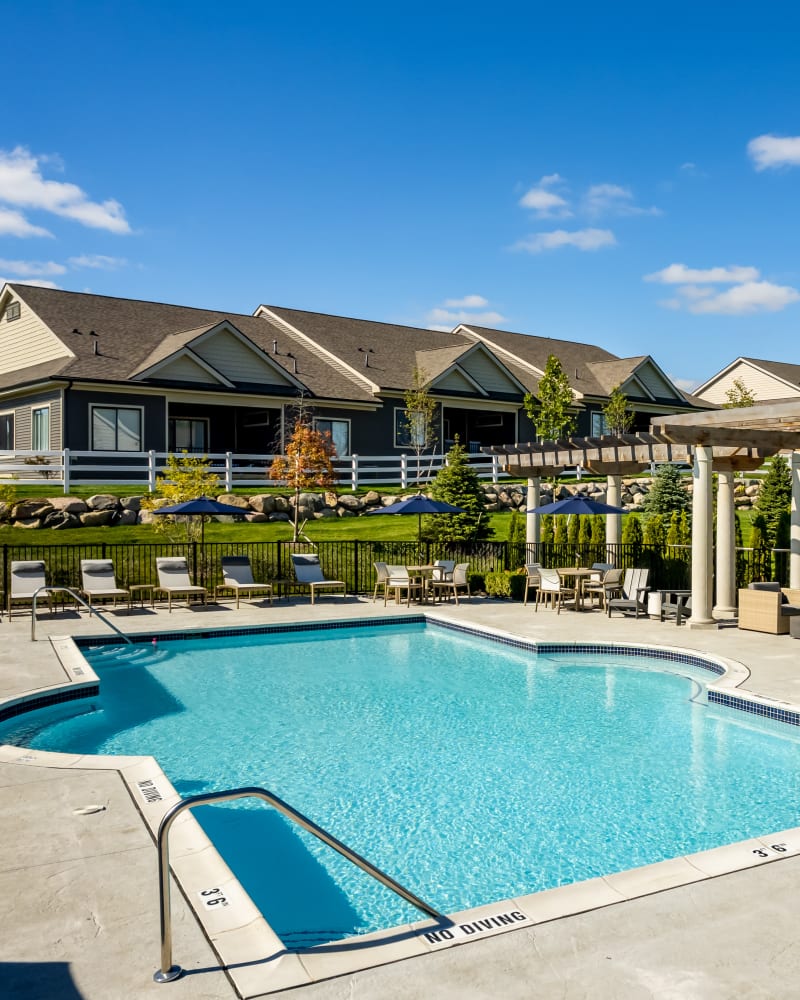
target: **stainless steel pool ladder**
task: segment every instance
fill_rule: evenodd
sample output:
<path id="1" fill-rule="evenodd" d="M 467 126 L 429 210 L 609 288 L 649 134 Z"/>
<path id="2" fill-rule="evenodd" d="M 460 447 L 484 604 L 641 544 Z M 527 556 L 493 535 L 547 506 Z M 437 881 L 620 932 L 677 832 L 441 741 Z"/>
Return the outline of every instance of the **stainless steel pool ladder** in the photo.
<path id="1" fill-rule="evenodd" d="M 130 638 L 122 632 L 96 608 L 86 601 L 74 589 L 63 586 L 42 586 L 34 592 L 32 600 L 31 640 L 36 641 L 35 629 L 36 623 L 37 598 L 42 593 L 52 593 L 59 592 L 68 593 L 80 604 L 96 616 L 127 643 L 133 643 Z"/>
<path id="2" fill-rule="evenodd" d="M 246 797 L 260 798 L 398 895 L 419 910 L 448 926 L 450 922 L 447 918 L 354 851 L 269 791 L 258 787 L 244 787 L 236 789 L 210 793 L 189 797 L 177 803 L 166 812 L 160 823 L 157 839 L 160 900 L 161 950 L 161 968 L 152 976 L 156 983 L 172 982 L 182 974 L 181 966 L 172 964 L 172 928 L 171 923 L 168 844 L 168 834 L 173 821 L 185 810 L 196 806 L 223 802 Z"/>

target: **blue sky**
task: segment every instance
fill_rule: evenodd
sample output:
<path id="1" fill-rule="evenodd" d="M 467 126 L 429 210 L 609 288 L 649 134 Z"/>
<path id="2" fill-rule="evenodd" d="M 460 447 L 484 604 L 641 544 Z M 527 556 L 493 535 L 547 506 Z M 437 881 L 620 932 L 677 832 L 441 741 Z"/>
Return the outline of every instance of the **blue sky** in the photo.
<path id="1" fill-rule="evenodd" d="M 800 280 L 800 76 L 797 69 L 798 12 L 790 4 L 570 4 L 557 11 L 540 4 L 194 2 L 0 2 L 4 31 L 2 126 L 0 137 L 0 279 L 51 282 L 60 288 L 250 313 L 260 302 L 422 326 L 450 328 L 460 321 L 597 344 L 622 357 L 649 353 L 684 388 L 703 381 L 740 354 L 799 364 Z"/>

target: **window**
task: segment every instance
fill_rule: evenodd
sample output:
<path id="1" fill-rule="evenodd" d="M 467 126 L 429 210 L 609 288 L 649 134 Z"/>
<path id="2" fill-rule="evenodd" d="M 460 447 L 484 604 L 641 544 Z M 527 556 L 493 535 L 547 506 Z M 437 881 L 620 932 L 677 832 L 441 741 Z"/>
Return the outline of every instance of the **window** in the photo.
<path id="1" fill-rule="evenodd" d="M 425 414 L 421 412 L 411 413 L 405 409 L 395 408 L 395 428 L 394 433 L 395 447 L 406 448 L 423 449 L 428 438 Z"/>
<path id="2" fill-rule="evenodd" d="M 194 453 L 207 453 L 208 449 L 209 421 L 205 418 L 169 418 L 169 448 L 173 453 L 183 451 Z"/>
<path id="3" fill-rule="evenodd" d="M 20 318 L 20 302 L 11 302 L 8 306 L 5 312 L 6 321 L 9 322 Z"/>
<path id="4" fill-rule="evenodd" d="M 15 416 L 13 412 L 9 412 L 0 414 L 0 450 L 14 450 L 14 424 Z"/>
<path id="5" fill-rule="evenodd" d="M 142 408 L 135 408 L 93 406 L 91 413 L 92 451 L 142 451 Z"/>
<path id="6" fill-rule="evenodd" d="M 46 451 L 50 450 L 50 409 L 48 405 L 45 407 L 33 408 L 31 411 L 31 450 L 36 451 Z"/>
<path id="7" fill-rule="evenodd" d="M 600 411 L 591 413 L 591 436 L 594 437 L 600 436 L 608 434 L 608 425 L 604 414 Z"/>
<path id="8" fill-rule="evenodd" d="M 337 456 L 350 455 L 350 421 L 345 419 L 341 420 L 321 418 L 314 421 L 315 428 L 322 433 L 329 433 L 334 446 L 336 450 Z"/>

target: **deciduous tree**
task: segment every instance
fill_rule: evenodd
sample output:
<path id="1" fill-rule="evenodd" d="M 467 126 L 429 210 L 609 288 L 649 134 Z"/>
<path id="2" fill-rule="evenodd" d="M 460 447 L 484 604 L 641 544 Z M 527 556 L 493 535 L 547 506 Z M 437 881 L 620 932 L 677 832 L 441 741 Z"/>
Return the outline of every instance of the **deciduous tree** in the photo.
<path id="1" fill-rule="evenodd" d="M 723 408 L 735 408 L 754 406 L 757 400 L 751 390 L 750 391 L 741 378 L 736 378 L 731 387 L 725 392 L 726 402 L 722 404 Z"/>
<path id="2" fill-rule="evenodd" d="M 291 437 L 286 445 L 285 454 L 275 457 L 269 471 L 269 479 L 285 481 L 288 487 L 294 490 L 294 527 L 293 540 L 297 542 L 300 532 L 299 519 L 300 493 L 313 488 L 326 489 L 335 485 L 337 478 L 333 463 L 336 453 L 330 434 L 314 429 L 307 415 L 303 415 L 295 424 Z"/>
<path id="3" fill-rule="evenodd" d="M 213 496 L 220 489 L 220 480 L 212 470 L 210 460 L 204 456 L 192 455 L 183 450 L 179 455 L 169 454 L 164 471 L 156 477 L 156 491 L 151 495 L 143 498 L 141 502 L 142 509 L 151 511 L 160 506 L 173 505 L 205 496 Z M 204 516 L 165 516 L 154 517 L 152 525 L 154 531 L 174 536 L 177 525 L 178 533 L 183 535 L 186 541 L 199 540 Z M 158 500 L 166 500 L 168 504 L 159 504 Z"/>
<path id="4" fill-rule="evenodd" d="M 609 434 L 620 435 L 628 433 L 634 421 L 634 413 L 628 408 L 628 398 L 618 384 L 612 391 L 607 404 L 602 410 Z"/>
<path id="5" fill-rule="evenodd" d="M 575 431 L 576 423 L 573 411 L 574 404 L 573 395 L 568 378 L 558 358 L 552 354 L 548 356 L 543 375 L 539 383 L 537 394 L 538 398 L 529 393 L 525 396 L 523 401 L 526 412 L 536 428 L 537 436 L 542 440 L 556 440 Z"/>

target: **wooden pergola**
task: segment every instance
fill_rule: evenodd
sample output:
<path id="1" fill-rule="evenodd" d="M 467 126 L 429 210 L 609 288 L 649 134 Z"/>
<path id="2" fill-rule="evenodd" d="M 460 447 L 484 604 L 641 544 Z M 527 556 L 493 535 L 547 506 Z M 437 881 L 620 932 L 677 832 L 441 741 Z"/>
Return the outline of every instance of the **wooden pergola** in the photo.
<path id="1" fill-rule="evenodd" d="M 790 586 L 800 588 L 800 400 L 653 418 L 649 434 L 615 435 L 493 447 L 483 450 L 501 456 L 505 472 L 528 480 L 527 508 L 539 506 L 540 477 L 556 475 L 568 466 L 582 465 L 594 474 L 607 476 L 607 503 L 619 506 L 622 476 L 634 475 L 653 463 L 684 462 L 692 465 L 693 483 L 692 550 L 692 614 L 688 626 L 695 628 L 715 627 L 718 619 L 731 617 L 736 613 L 734 473 L 757 469 L 770 457 L 782 451 L 791 451 L 792 498 L 791 513 Z M 718 475 L 716 555 L 715 566 L 712 523 L 712 476 Z M 620 515 L 607 516 L 607 541 L 611 546 L 620 542 Z M 528 514 L 527 541 L 539 542 L 539 517 Z"/>

